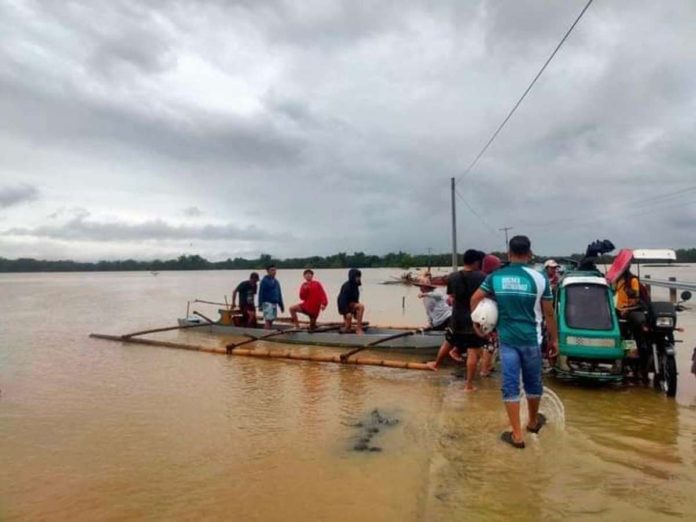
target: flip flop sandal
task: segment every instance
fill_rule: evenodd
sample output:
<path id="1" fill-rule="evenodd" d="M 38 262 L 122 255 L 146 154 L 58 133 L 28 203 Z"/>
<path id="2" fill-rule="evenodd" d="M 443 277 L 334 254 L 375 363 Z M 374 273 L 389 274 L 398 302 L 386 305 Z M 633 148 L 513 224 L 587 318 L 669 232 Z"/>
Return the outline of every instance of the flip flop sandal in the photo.
<path id="1" fill-rule="evenodd" d="M 525 442 L 517 442 L 514 440 L 512 432 L 507 431 L 502 433 L 500 437 L 502 441 L 509 444 L 515 448 L 520 449 L 525 449 Z"/>
<path id="2" fill-rule="evenodd" d="M 538 412 L 537 417 L 537 421 L 535 426 L 531 427 L 527 426 L 527 428 L 526 428 L 528 432 L 538 434 L 545 424 L 546 424 L 547 420 L 544 414 Z"/>

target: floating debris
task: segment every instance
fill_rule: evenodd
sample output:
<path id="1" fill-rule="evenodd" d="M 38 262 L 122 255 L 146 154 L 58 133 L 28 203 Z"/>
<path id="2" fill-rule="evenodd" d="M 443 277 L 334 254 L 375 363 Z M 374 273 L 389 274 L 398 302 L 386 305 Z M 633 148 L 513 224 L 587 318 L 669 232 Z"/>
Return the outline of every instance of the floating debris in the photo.
<path id="1" fill-rule="evenodd" d="M 380 426 L 389 427 L 394 426 L 399 423 L 399 419 L 386 416 L 377 409 L 374 409 L 366 420 L 350 424 L 347 426 L 358 428 L 362 428 L 357 441 L 352 448 L 354 451 L 381 452 L 382 448 L 378 446 L 371 445 L 372 439 L 381 432 Z"/>

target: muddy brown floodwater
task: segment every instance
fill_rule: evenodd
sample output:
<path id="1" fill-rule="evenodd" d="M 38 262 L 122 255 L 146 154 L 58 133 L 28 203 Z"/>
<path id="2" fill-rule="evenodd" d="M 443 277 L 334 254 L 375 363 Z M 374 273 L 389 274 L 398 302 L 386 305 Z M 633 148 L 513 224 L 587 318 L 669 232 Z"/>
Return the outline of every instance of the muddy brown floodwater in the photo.
<path id="1" fill-rule="evenodd" d="M 185 312 L 187 298 L 221 300 L 246 273 L 222 271 L 194 272 L 0 275 L 0 520 L 37 520 L 97 519 L 362 520 L 580 520 L 598 516 L 605 520 L 660 520 L 696 515 L 696 379 L 689 371 L 691 350 L 696 343 L 696 311 L 682 313 L 679 320 L 685 329 L 679 349 L 680 387 L 675 401 L 646 388 L 584 388 L 545 380 L 565 406 L 565 423 L 559 405 L 546 396 L 542 405 L 552 421 L 539 435 L 529 438 L 527 450 L 517 451 L 497 441 L 505 422 L 497 377 L 483 381 L 475 394 L 462 394 L 462 378 L 454 368 L 434 373 L 378 368 L 248 359 L 89 340 L 89 332 L 117 333 L 171 324 Z M 416 289 L 376 284 L 398 270 L 366 270 L 363 297 L 372 323 L 422 324 L 423 312 Z M 227 341 L 198 331 L 160 334 L 158 338 L 219 345 Z M 336 318 L 334 300 L 345 271 L 316 271 L 332 296 L 328 319 Z M 301 271 L 279 271 L 287 301 L 293 301 L 301 278 Z M 656 277 L 670 275 L 696 282 L 696 267 L 647 270 Z M 372 451 L 353 451 L 366 435 Z M 215 315 L 214 307 L 201 309 Z"/>

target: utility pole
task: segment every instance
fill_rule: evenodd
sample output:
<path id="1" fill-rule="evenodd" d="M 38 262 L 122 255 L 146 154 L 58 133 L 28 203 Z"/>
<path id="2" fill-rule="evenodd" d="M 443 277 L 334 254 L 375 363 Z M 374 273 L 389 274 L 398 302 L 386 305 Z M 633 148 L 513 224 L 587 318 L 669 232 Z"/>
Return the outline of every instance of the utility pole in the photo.
<path id="1" fill-rule="evenodd" d="M 514 227 L 504 227 L 497 229 L 500 231 L 504 231 L 505 237 L 505 247 L 503 252 L 507 252 L 509 243 L 508 236 L 508 231 L 513 229 L 512 228 Z"/>
<path id="2" fill-rule="evenodd" d="M 451 179 L 451 203 L 452 225 L 452 271 L 456 272 L 458 268 L 457 241 L 456 226 L 456 217 L 455 194 L 455 179 L 453 176 Z"/>

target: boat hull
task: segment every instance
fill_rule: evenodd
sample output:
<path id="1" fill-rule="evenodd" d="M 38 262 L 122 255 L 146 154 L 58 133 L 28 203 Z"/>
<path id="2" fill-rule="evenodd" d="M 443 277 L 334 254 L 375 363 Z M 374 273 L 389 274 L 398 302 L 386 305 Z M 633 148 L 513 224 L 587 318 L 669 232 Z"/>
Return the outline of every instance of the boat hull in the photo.
<path id="1" fill-rule="evenodd" d="M 343 348 L 361 348 L 380 339 L 411 331 L 406 329 L 368 327 L 363 336 L 351 333 L 341 333 L 335 330 L 311 332 L 307 331 L 293 332 L 262 339 L 266 342 L 312 346 L 321 346 Z M 376 351 L 422 355 L 435 355 L 444 340 L 444 332 L 420 332 L 415 334 L 388 340 L 367 349 Z M 250 328 L 214 323 L 207 327 L 196 328 L 198 330 L 207 331 L 216 334 L 240 337 L 260 337 L 273 331 L 292 330 L 292 325 L 279 325 L 271 331 L 267 331 L 260 328 Z M 195 320 L 183 318 L 178 320 L 180 326 L 188 326 L 199 323 Z"/>

